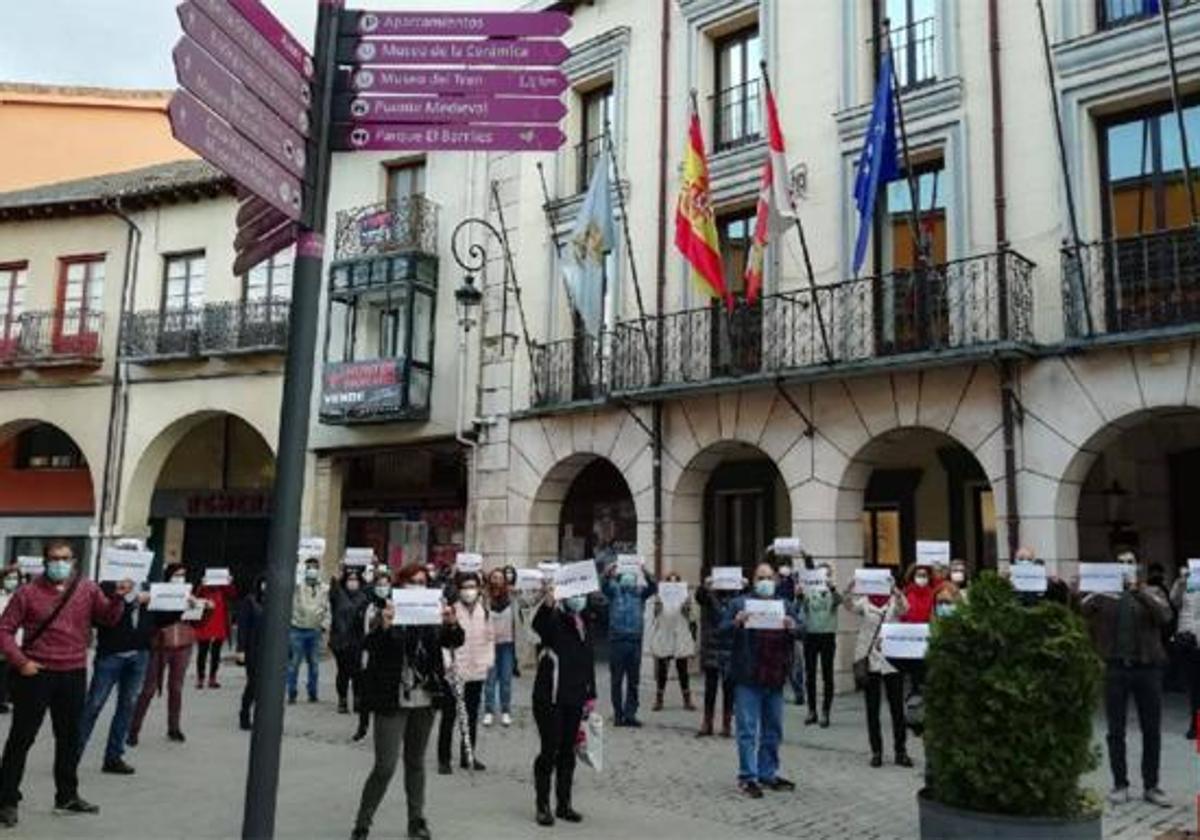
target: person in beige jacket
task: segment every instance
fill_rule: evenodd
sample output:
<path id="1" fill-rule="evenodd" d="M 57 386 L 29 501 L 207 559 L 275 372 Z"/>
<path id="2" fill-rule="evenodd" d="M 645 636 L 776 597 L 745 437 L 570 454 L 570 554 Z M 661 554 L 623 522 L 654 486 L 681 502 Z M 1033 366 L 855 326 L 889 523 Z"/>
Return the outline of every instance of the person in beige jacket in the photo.
<path id="1" fill-rule="evenodd" d="M 655 661 L 656 694 L 652 710 L 657 712 L 663 708 L 665 690 L 672 662 L 676 667 L 684 708 L 691 711 L 695 710 L 689 684 L 688 661 L 697 651 L 692 628 L 693 616 L 692 602 L 690 592 L 682 604 L 664 604 L 660 593 L 648 599 L 644 620 L 649 650 Z M 682 583 L 680 576 L 672 572 L 665 577 L 666 583 Z"/>
<path id="2" fill-rule="evenodd" d="M 289 634 L 289 657 L 287 675 L 288 703 L 295 704 L 298 692 L 298 677 L 302 658 L 307 664 L 307 691 L 309 702 L 318 703 L 319 660 L 323 630 L 329 626 L 329 586 L 320 580 L 320 562 L 318 558 L 312 557 L 305 560 L 303 581 L 297 583 L 294 594 L 292 616 Z"/>
<path id="3" fill-rule="evenodd" d="M 459 573 L 455 580 L 457 599 L 453 606 L 458 622 L 465 634 L 464 644 L 455 651 L 443 651 L 448 675 L 453 674 L 452 685 L 455 693 L 460 690 L 467 720 L 467 736 L 472 747 L 472 754 L 469 758 L 466 743 L 460 744 L 460 767 L 480 771 L 487 769 L 473 753 L 477 743 L 478 715 L 483 693 L 483 687 L 495 656 L 494 633 L 489 612 L 482 600 L 480 575 L 473 573 Z M 458 711 L 456 697 L 451 693 L 442 707 L 438 744 L 439 773 L 444 775 L 452 772 L 451 759 L 453 732 Z"/>

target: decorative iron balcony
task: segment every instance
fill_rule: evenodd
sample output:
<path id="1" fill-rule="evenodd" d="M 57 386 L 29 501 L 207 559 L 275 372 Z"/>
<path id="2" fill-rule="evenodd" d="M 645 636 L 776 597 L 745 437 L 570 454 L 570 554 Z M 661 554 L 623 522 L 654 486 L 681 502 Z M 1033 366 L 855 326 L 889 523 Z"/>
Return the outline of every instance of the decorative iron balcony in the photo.
<path id="1" fill-rule="evenodd" d="M 918 269 L 906 269 L 819 287 L 815 293 L 805 289 L 770 295 L 751 306 L 740 302 L 731 313 L 719 305 L 617 323 L 606 338 L 603 359 L 599 360 L 593 344 L 571 339 L 535 347 L 536 407 L 547 407 L 610 395 L 630 395 L 662 388 L 677 390 L 752 378 L 797 377 L 833 369 L 868 369 L 896 363 L 917 366 L 942 354 L 968 355 L 1032 344 L 1032 262 L 1011 250 Z M 661 332 L 663 369 L 656 371 L 653 356 Z M 820 306 L 831 356 L 827 358 L 816 301 Z"/>
<path id="2" fill-rule="evenodd" d="M 149 311 L 126 314 L 120 350 L 123 359 L 144 364 L 230 355 L 285 352 L 287 346 L 289 302 L 285 300 L 265 300 L 261 301 L 214 303 L 201 308 L 171 311 Z"/>
<path id="3" fill-rule="evenodd" d="M 1154 17 L 1159 14 L 1159 2 L 1169 2 L 1171 9 L 1177 9 L 1191 4 L 1196 0 L 1159 0 L 1153 3 L 1142 0 L 1095 0 L 1097 29 L 1112 29 Z"/>
<path id="4" fill-rule="evenodd" d="M 892 53 L 897 83 L 901 90 L 907 91 L 935 81 L 938 77 L 937 32 L 937 18 L 931 16 L 905 24 L 892 26 L 886 31 Z M 873 37 L 867 39 L 872 52 L 878 39 Z"/>
<path id="5" fill-rule="evenodd" d="M 753 79 L 717 92 L 710 99 L 712 104 L 714 121 L 713 136 L 714 151 L 720 152 L 729 150 L 760 140 L 763 131 L 760 98 L 760 80 Z"/>
<path id="6" fill-rule="evenodd" d="M 1159 330 L 1200 322 L 1200 232 L 1189 227 L 1101 241 L 1063 249 L 1063 294 L 1065 329 L 1068 338 L 1079 339 L 1101 335 Z"/>
<path id="7" fill-rule="evenodd" d="M 419 193 L 402 199 L 387 201 L 337 212 L 336 237 L 336 259 L 341 260 L 403 252 L 410 252 L 437 255 L 438 205 Z"/>
<path id="8" fill-rule="evenodd" d="M 26 312 L 18 316 L 0 319 L 0 367 L 28 367 L 82 364 L 100 364 L 102 353 L 102 337 L 103 313 L 87 310 Z"/>

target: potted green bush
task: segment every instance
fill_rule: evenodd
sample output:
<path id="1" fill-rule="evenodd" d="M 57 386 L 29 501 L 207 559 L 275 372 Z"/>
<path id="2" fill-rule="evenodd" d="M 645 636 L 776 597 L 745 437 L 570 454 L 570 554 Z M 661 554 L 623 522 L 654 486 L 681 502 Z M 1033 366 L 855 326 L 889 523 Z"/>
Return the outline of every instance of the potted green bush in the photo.
<path id="1" fill-rule="evenodd" d="M 970 587 L 968 600 L 952 616 L 937 620 L 931 631 L 924 696 L 924 741 L 928 764 L 927 787 L 917 795 L 922 840 L 977 837 L 1070 840 L 1101 840 L 1101 803 L 1096 795 L 1079 787 L 1081 776 L 1098 765 L 1099 753 L 1092 743 L 1092 725 L 1103 670 L 1080 617 L 1057 602 L 1023 606 L 1009 582 L 987 572 Z"/>

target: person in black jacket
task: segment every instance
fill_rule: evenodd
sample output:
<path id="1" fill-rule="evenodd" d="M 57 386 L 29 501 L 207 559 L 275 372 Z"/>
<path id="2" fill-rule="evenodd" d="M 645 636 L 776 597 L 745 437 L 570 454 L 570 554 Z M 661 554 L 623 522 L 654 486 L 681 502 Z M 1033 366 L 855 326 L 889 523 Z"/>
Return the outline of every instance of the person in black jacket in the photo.
<path id="1" fill-rule="evenodd" d="M 136 700 L 141 689 L 150 658 L 151 639 L 155 624 L 146 609 L 149 599 L 148 592 L 138 592 L 127 584 L 102 583 L 101 588 L 108 594 L 121 594 L 125 602 L 121 620 L 112 627 L 101 626 L 97 632 L 97 643 L 92 677 L 80 722 L 79 755 L 81 759 L 96 722 L 114 687 L 118 688 L 117 705 L 110 726 L 102 768 L 105 773 L 128 775 L 136 771 L 123 760 L 126 737 L 129 731 Z"/>
<path id="2" fill-rule="evenodd" d="M 374 715 L 374 766 L 364 786 L 351 840 L 367 838 L 373 818 L 395 771 L 403 744 L 409 839 L 428 840 L 431 836 L 424 816 L 425 756 L 437 703 L 448 690 L 445 677 L 442 648 L 455 649 L 464 643 L 464 631 L 458 624 L 455 612 L 443 605 L 443 624 L 439 626 L 394 626 L 395 608 L 389 600 L 379 611 L 379 620 L 366 636 L 364 646 L 369 660 L 363 676 L 364 707 Z M 413 565 L 400 571 L 396 583 L 407 588 L 425 588 L 428 580 L 424 567 Z"/>
<path id="3" fill-rule="evenodd" d="M 259 576 L 255 581 L 249 594 L 240 601 L 237 618 L 237 638 L 236 653 L 238 660 L 245 668 L 246 681 L 242 695 L 239 717 L 239 725 L 242 730 L 249 731 L 252 727 L 252 717 L 257 681 L 257 655 L 259 636 L 259 627 L 261 623 L 266 586 L 265 577 Z"/>
<path id="4" fill-rule="evenodd" d="M 572 783 L 576 763 L 575 744 L 586 702 L 596 699 L 593 638 L 582 613 L 587 603 L 586 595 L 567 598 L 557 609 L 553 594 L 548 590 L 532 621 L 532 628 L 541 640 L 537 670 L 533 690 L 533 712 L 540 739 L 540 751 L 534 762 L 537 823 L 544 826 L 554 825 L 555 817 L 575 823 L 583 818 L 572 806 Z M 555 775 L 557 807 L 551 814 L 549 804 L 551 776 Z"/>
<path id="5" fill-rule="evenodd" d="M 329 590 L 331 624 L 329 636 L 329 646 L 335 658 L 337 667 L 336 686 L 338 697 L 338 712 L 344 714 L 349 713 L 348 692 L 353 687 L 355 712 L 360 712 L 362 688 L 360 681 L 364 632 L 363 616 L 368 602 L 367 592 L 362 588 L 361 569 L 347 566 Z"/>

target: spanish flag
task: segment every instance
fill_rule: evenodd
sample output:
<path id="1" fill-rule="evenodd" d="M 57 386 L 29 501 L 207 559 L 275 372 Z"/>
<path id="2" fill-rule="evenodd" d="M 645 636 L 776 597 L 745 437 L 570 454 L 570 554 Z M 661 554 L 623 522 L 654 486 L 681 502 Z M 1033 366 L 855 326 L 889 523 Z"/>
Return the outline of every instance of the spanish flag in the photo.
<path id="1" fill-rule="evenodd" d="M 675 221 L 675 242 L 677 247 L 691 265 L 693 278 L 702 292 L 711 297 L 724 299 L 729 310 L 733 309 L 733 298 L 726 286 L 714 213 L 711 200 L 708 169 L 699 117 L 693 105 L 690 120 L 687 145 L 684 152 L 682 174 Z"/>

